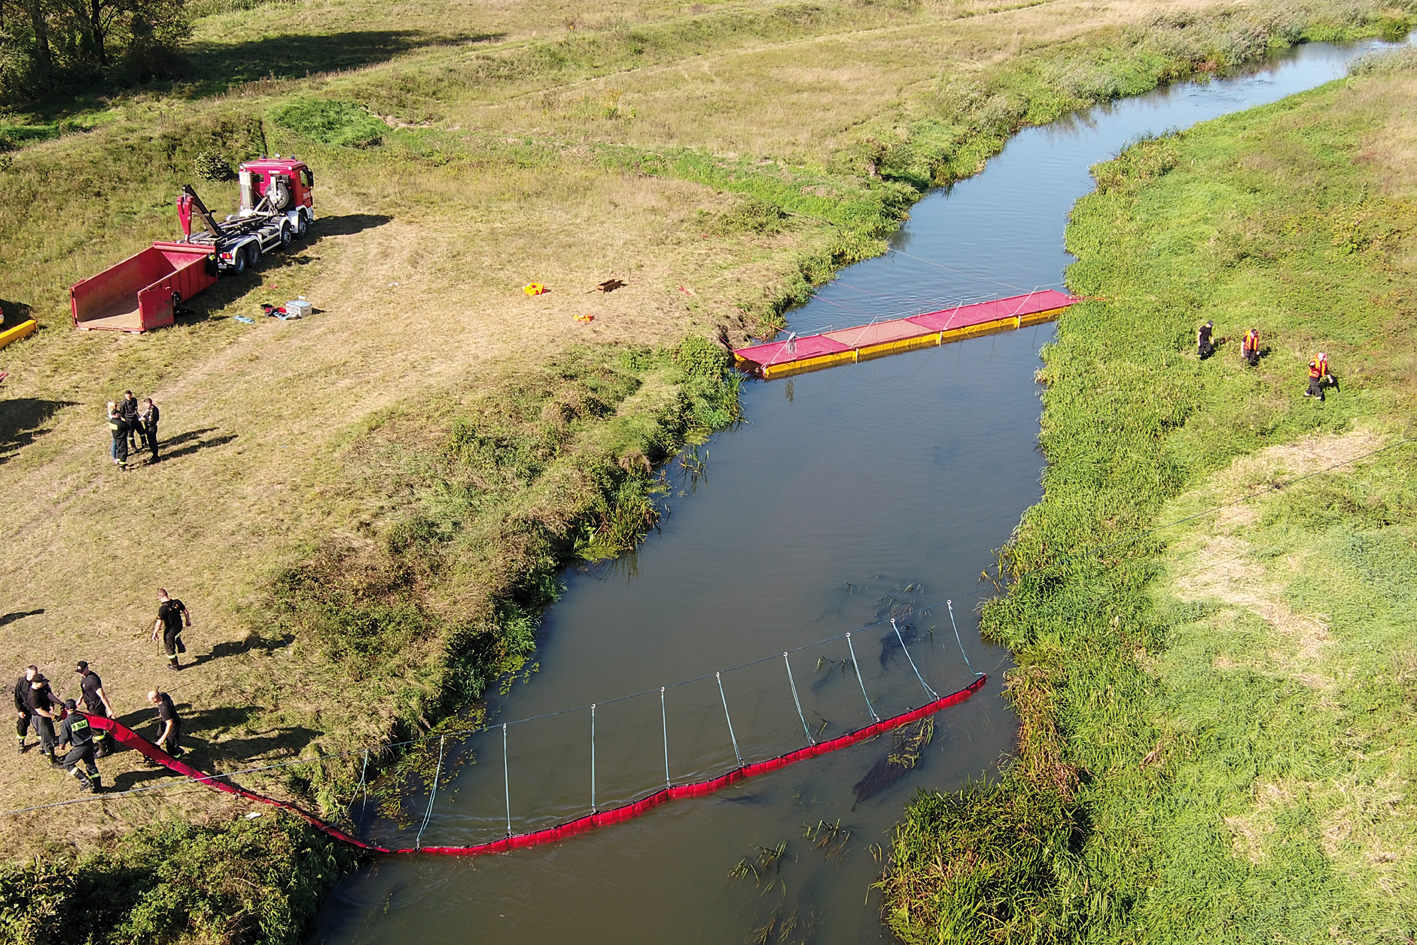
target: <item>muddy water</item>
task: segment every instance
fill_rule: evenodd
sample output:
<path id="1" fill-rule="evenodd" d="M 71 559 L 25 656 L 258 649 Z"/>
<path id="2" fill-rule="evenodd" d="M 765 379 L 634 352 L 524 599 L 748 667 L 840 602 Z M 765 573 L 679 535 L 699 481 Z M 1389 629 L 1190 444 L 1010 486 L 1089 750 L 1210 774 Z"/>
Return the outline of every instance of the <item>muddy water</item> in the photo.
<path id="1" fill-rule="evenodd" d="M 911 654 L 930 687 L 946 693 L 972 680 L 943 608 L 920 609 L 950 597 L 969 659 L 992 678 L 981 694 L 937 716 L 934 737 L 910 773 L 863 800 L 852 788 L 892 747 L 886 738 L 796 765 L 706 798 L 674 802 L 632 821 L 546 847 L 463 860 L 415 856 L 383 859 L 341 884 L 321 914 L 314 940 L 321 943 L 486 942 L 512 943 L 737 943 L 775 921 L 771 941 L 886 942 L 872 885 L 881 869 L 876 852 L 916 788 L 950 789 L 993 772 L 1015 726 L 997 685 L 1008 654 L 980 644 L 973 609 L 985 593 L 977 578 L 1039 492 L 1037 355 L 1053 328 L 1040 327 L 747 387 L 744 424 L 700 447 L 701 476 L 676 465 L 670 516 L 633 558 L 571 574 L 540 635 L 539 672 L 492 703 L 495 720 L 508 722 L 505 783 L 500 728 L 464 746 L 474 759 L 439 796 L 422 838 L 423 845 L 468 845 L 501 837 L 510 825 L 518 833 L 575 817 L 591 807 L 590 711 L 585 709 L 516 722 L 595 702 L 595 802 L 602 810 L 664 786 L 666 728 L 670 779 L 680 783 L 720 773 L 735 765 L 735 749 L 751 762 L 804 744 L 803 722 L 823 739 L 923 703 L 928 698 L 886 625 L 862 629 L 900 612 Z M 1062 237 L 1069 207 L 1092 186 L 1087 167 L 1114 154 L 1130 140 L 1282 98 L 1342 75 L 1346 62 L 1368 46 L 1314 46 L 1297 49 L 1250 76 L 1169 89 L 1017 136 L 980 176 L 921 200 L 886 256 L 851 267 L 790 319 L 799 333 L 934 309 L 963 298 L 1015 294 L 1059 282 L 1068 261 Z M 804 825 L 839 821 L 849 840 L 823 851 L 804 838 Z M 735 864 L 788 841 L 782 862 L 730 880 Z M 416 829 L 369 823 L 370 835 L 388 845 L 412 845 Z M 659 687 L 776 654 L 778 658 L 723 675 L 666 689 L 662 710 Z M 790 658 L 804 710 L 798 719 L 780 653 L 800 647 Z M 808 645 L 855 630 L 857 681 L 844 640 Z"/>

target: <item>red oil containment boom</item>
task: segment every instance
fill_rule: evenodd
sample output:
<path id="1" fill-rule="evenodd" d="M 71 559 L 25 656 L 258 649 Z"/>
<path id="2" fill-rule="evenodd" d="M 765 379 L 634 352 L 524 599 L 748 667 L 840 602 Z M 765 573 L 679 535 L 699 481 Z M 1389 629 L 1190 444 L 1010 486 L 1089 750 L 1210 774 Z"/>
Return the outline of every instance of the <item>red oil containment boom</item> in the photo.
<path id="1" fill-rule="evenodd" d="M 966 687 L 919 707 L 823 742 L 813 744 L 760 762 L 748 763 L 712 779 L 668 786 L 638 800 L 608 810 L 598 811 L 553 827 L 470 846 L 454 847 L 434 846 L 394 849 L 366 843 L 341 831 L 298 806 L 261 795 L 232 783 L 223 776 L 206 774 L 163 751 L 119 721 L 89 715 L 92 726 L 110 732 L 119 743 L 178 773 L 215 789 L 292 812 L 332 838 L 376 853 L 418 853 L 451 856 L 473 856 L 560 842 L 583 832 L 633 819 L 668 801 L 705 796 L 747 779 L 854 745 L 918 720 L 964 701 L 983 687 L 988 677 L 982 674 Z"/>

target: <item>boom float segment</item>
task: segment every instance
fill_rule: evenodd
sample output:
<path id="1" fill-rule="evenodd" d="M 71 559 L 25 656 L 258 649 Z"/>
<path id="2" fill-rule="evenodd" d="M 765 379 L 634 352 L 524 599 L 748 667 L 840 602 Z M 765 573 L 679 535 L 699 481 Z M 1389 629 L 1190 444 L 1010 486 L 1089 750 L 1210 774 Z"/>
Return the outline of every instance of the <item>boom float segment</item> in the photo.
<path id="1" fill-rule="evenodd" d="M 173 771 L 220 791 L 279 808 L 297 815 L 332 838 L 372 852 L 391 854 L 419 853 L 452 856 L 473 856 L 554 843 L 593 829 L 630 820 L 672 800 L 705 796 L 744 780 L 865 741 L 964 701 L 983 687 L 988 677 L 982 674 L 967 686 L 922 706 L 821 743 L 813 744 L 764 761 L 745 764 L 715 778 L 679 785 L 671 785 L 641 799 L 608 810 L 596 812 L 553 827 L 473 846 L 459 847 L 424 847 L 393 849 L 366 843 L 333 827 L 298 806 L 261 795 L 198 770 L 163 751 L 119 721 L 90 715 L 93 726 L 111 733 L 118 742 Z"/>
<path id="2" fill-rule="evenodd" d="M 782 341 L 774 341 L 734 350 L 737 366 L 769 379 L 902 352 L 992 333 L 1006 331 L 1054 320 L 1065 309 L 1081 299 L 1051 289 L 897 319 Z"/>

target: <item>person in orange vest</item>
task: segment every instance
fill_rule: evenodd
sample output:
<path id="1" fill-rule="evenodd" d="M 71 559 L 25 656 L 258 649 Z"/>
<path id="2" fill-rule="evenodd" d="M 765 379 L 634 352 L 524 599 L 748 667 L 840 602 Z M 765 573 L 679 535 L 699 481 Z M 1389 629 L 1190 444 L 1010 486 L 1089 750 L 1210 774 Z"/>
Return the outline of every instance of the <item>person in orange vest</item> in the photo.
<path id="1" fill-rule="evenodd" d="M 1241 349 L 1242 358 L 1252 367 L 1258 364 L 1259 356 L 1259 333 L 1257 329 L 1249 328 L 1244 336 Z"/>
<path id="2" fill-rule="evenodd" d="M 1328 358 L 1325 352 L 1318 352 L 1309 363 L 1309 386 L 1304 396 L 1311 397 L 1317 396 L 1322 402 L 1325 396 L 1323 389 L 1325 385 L 1331 385 L 1337 387 L 1337 382 L 1330 372 Z"/>

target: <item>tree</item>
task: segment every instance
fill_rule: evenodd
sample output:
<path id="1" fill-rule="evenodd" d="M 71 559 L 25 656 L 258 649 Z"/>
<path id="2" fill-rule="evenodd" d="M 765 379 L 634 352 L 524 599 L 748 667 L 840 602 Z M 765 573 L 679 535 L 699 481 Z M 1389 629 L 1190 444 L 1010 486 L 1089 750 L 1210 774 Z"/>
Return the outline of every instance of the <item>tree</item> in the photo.
<path id="1" fill-rule="evenodd" d="M 78 84 L 172 77 L 181 61 L 176 52 L 191 33 L 184 0 L 0 0 L 0 101 L 28 101 Z"/>

